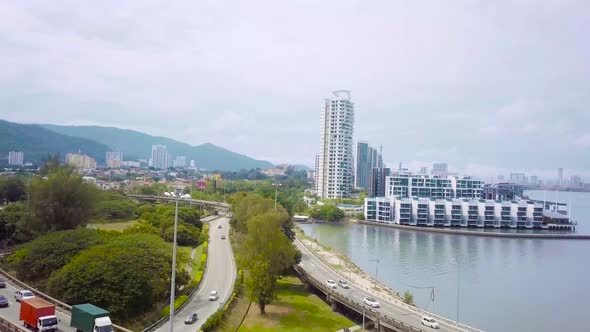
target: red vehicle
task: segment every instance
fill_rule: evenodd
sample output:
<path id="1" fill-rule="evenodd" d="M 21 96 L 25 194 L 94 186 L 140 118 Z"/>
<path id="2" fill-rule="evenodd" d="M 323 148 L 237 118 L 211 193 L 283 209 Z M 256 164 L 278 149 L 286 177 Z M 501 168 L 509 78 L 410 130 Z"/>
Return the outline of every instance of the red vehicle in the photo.
<path id="1" fill-rule="evenodd" d="M 20 320 L 24 321 L 24 325 L 36 331 L 57 331 L 58 327 L 58 321 L 55 315 L 55 306 L 52 304 L 40 298 L 35 297 L 35 298 L 26 299 L 21 301 L 20 312 Z"/>

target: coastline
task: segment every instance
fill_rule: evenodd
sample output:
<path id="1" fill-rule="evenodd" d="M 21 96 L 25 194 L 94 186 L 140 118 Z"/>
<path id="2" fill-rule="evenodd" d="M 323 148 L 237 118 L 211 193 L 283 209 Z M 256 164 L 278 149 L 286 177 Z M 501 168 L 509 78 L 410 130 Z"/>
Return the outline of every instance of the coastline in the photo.
<path id="1" fill-rule="evenodd" d="M 422 227 L 375 222 L 363 220 L 357 220 L 356 223 L 385 227 L 409 230 L 426 232 L 430 232 L 448 234 L 493 237 L 516 238 L 558 239 L 562 240 L 565 239 L 586 240 L 590 240 L 590 234 L 556 234 L 524 233 L 512 233 L 490 232 L 474 231 L 459 229 L 444 228 L 426 227 Z"/>

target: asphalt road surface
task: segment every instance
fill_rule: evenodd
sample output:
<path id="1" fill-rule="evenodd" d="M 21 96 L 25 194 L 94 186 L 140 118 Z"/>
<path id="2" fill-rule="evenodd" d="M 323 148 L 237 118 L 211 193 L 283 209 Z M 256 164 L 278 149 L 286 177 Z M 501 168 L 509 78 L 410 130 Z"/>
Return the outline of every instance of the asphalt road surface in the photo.
<path id="1" fill-rule="evenodd" d="M 376 299 L 380 303 L 381 308 L 371 308 L 373 310 L 420 329 L 427 331 L 431 330 L 436 331 L 463 331 L 465 330 L 447 324 L 438 320 L 441 329 L 435 330 L 421 324 L 422 315 L 405 308 L 374 295 L 365 290 L 362 290 L 352 283 L 348 283 L 350 288 L 346 289 L 339 287 L 333 290 L 339 293 L 355 300 L 356 302 L 363 303 L 364 297 L 371 297 Z M 300 265 L 304 270 L 319 281 L 324 282 L 328 279 L 347 281 L 341 276 L 325 264 L 296 239 L 295 243 L 302 253 L 302 259 Z M 370 308 L 367 306 L 367 310 Z"/>
<path id="2" fill-rule="evenodd" d="M 174 332 L 194 332 L 199 330 L 209 316 L 216 312 L 230 296 L 233 290 L 233 285 L 236 275 L 236 266 L 233 257 L 229 237 L 229 219 L 225 217 L 221 217 L 210 222 L 210 229 L 208 249 L 207 268 L 199 289 L 182 309 L 181 311 L 175 314 L 174 327 Z M 184 324 L 186 317 L 195 312 L 198 314 L 198 320 L 193 324 Z M 216 301 L 208 301 L 209 293 L 216 289 L 220 298 Z M 155 331 L 165 332 L 170 330 L 169 322 L 166 322 Z M 226 239 L 220 239 L 223 234 Z M 217 228 L 221 224 L 221 229 Z"/>

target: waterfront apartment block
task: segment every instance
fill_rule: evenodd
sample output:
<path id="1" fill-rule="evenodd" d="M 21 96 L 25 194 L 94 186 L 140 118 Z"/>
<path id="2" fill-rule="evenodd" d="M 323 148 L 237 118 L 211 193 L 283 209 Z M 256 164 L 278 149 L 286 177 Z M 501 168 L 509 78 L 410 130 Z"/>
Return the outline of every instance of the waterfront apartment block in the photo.
<path id="1" fill-rule="evenodd" d="M 20 151 L 9 151 L 8 158 L 8 164 L 11 165 L 19 166 L 23 166 L 24 162 L 24 152 Z"/>
<path id="2" fill-rule="evenodd" d="M 325 99 L 321 114 L 320 145 L 319 159 L 317 159 L 316 184 L 315 184 L 317 195 L 321 198 L 336 198 L 349 197 L 353 187 L 353 136 L 354 114 L 354 104 L 351 100 L 350 92 L 345 90 L 334 91 L 331 98 Z"/>
<path id="3" fill-rule="evenodd" d="M 414 174 L 407 172 L 396 172 L 391 175 L 386 177 L 385 190 L 385 197 L 395 197 L 410 198 L 415 197 L 439 199 L 448 199 L 461 198 L 476 199 L 481 197 L 484 184 L 483 181 L 466 176 L 462 177 L 454 176 L 434 176 L 422 174 Z"/>
<path id="4" fill-rule="evenodd" d="M 395 197 L 377 197 L 375 198 L 366 198 L 364 214 L 366 220 L 392 224 L 418 226 L 500 228 L 547 228 L 543 223 L 544 211 L 542 203 L 530 200 L 523 200 L 501 201 L 478 199 L 447 199 Z"/>

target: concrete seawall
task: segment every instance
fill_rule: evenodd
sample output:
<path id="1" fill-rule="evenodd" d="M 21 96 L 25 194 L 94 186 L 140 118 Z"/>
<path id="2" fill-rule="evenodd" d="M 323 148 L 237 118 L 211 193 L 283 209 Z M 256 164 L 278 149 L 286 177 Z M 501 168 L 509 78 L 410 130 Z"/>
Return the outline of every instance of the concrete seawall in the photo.
<path id="1" fill-rule="evenodd" d="M 493 237 L 516 238 L 526 238 L 549 239 L 567 239 L 586 240 L 590 240 L 590 235 L 582 234 L 573 234 L 527 233 L 509 233 L 493 232 L 475 231 L 445 228 L 425 227 L 391 224 L 374 222 L 361 220 L 358 220 L 357 223 L 378 226 L 394 228 L 417 231 L 450 234 L 464 235 Z"/>

